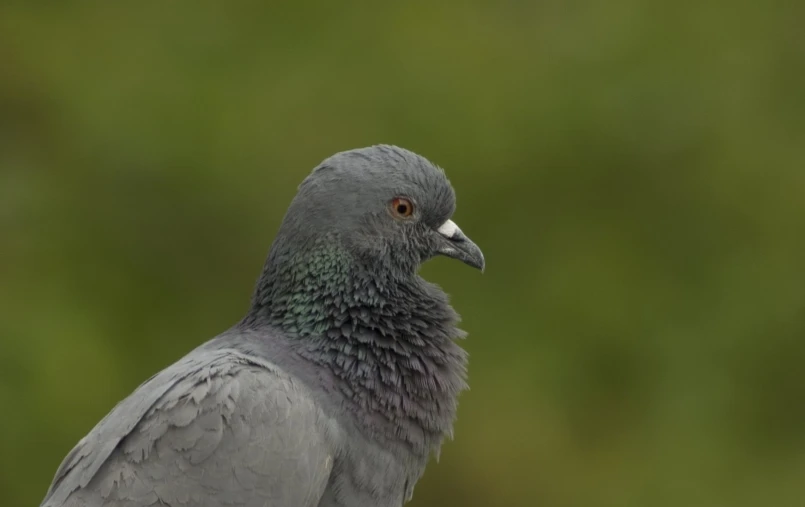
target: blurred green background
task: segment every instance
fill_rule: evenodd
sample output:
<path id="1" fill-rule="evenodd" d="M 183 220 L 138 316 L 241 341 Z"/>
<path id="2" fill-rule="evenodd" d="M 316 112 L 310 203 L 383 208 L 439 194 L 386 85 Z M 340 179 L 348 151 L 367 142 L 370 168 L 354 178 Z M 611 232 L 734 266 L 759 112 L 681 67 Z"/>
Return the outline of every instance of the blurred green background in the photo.
<path id="1" fill-rule="evenodd" d="M 463 396 L 455 436 L 418 485 L 412 506 L 686 506 L 803 506 L 805 496 L 805 2 L 664 0 L 339 3 L 204 2 L 40 2 L 5 0 L 0 5 L 0 484 L 4 507 L 38 505 L 62 457 L 117 402 L 147 377 L 235 322 L 244 312 L 268 247 L 297 185 L 318 162 L 336 151 L 383 142 L 407 146 L 446 168 L 460 198 L 456 220 L 485 250 L 488 266 L 483 276 L 457 263 L 438 259 L 425 266 L 424 275 L 447 289 L 470 334 L 471 390 Z"/>

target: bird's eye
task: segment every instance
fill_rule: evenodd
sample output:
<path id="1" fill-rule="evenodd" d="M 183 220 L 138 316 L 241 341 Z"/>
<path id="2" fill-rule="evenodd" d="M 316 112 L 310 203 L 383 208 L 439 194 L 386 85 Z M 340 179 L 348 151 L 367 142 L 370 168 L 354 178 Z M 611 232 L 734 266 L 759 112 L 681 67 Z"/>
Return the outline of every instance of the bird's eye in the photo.
<path id="1" fill-rule="evenodd" d="M 409 199 L 401 197 L 397 197 L 392 200 L 391 205 L 391 210 L 392 214 L 398 217 L 405 218 L 409 217 L 413 214 L 414 208 L 413 203 Z"/>

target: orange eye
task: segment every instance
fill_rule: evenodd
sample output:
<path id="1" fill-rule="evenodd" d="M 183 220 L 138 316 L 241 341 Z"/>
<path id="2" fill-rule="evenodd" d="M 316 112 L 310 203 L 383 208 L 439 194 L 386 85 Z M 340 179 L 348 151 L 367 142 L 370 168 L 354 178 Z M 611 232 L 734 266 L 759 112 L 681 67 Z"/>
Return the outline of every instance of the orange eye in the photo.
<path id="1" fill-rule="evenodd" d="M 414 208 L 413 203 L 408 199 L 401 197 L 397 197 L 392 200 L 391 205 L 391 210 L 394 215 L 398 217 L 404 218 L 408 218 L 413 214 Z"/>

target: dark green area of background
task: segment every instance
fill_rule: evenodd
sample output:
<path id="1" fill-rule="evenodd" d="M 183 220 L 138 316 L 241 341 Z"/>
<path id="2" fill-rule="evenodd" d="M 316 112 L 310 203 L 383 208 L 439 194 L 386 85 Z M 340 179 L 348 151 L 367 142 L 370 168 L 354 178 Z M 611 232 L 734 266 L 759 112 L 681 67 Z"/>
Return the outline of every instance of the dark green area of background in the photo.
<path id="1" fill-rule="evenodd" d="M 33 2 L 5 0 L 0 8 L 0 504 L 10 507 L 37 506 L 62 456 L 116 403 L 144 379 L 239 319 L 282 215 L 302 178 L 322 159 L 336 151 L 382 142 L 413 148 L 447 169 L 460 198 L 456 220 L 486 251 L 488 267 L 484 276 L 447 259 L 428 263 L 423 274 L 447 289 L 469 332 L 472 390 L 463 397 L 455 437 L 418 485 L 412 506 L 686 507 L 801 506 L 805 498 L 805 6 L 802 2 L 684 1 L 671 0 L 317 3 L 279 5 L 269 2 Z"/>

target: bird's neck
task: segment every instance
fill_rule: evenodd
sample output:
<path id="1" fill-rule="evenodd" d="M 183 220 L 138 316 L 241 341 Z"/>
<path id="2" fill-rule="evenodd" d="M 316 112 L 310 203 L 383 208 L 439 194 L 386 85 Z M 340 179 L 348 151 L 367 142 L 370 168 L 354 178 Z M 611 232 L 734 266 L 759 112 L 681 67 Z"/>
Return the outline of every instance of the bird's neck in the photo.
<path id="1" fill-rule="evenodd" d="M 344 251 L 328 245 L 307 249 L 292 259 L 279 255 L 271 256 L 256 290 L 251 311 L 241 325 L 269 325 L 299 339 L 302 343 L 298 350 L 308 361 L 326 368 L 333 373 L 337 385 L 333 386 L 353 405 L 359 421 L 370 431 L 404 443 L 420 455 L 436 451 L 444 436 L 451 433 L 459 392 L 465 388 L 466 353 L 453 341 L 465 335 L 457 328 L 458 316 L 450 306 L 444 293 L 415 274 L 408 276 L 393 276 L 361 264 Z"/>

